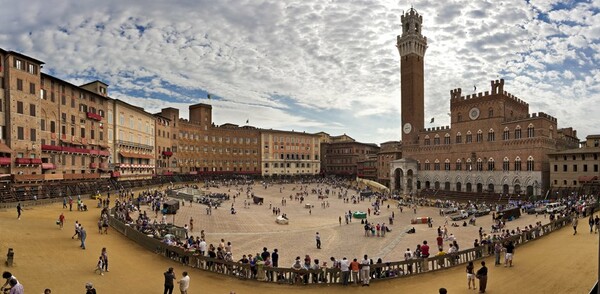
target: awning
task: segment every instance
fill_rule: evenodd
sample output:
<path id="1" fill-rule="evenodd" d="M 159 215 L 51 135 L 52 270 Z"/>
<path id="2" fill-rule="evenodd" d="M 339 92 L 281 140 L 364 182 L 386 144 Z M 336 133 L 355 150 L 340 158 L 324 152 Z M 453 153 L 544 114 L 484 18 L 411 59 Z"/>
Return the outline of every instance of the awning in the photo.
<path id="1" fill-rule="evenodd" d="M 150 159 L 154 159 L 154 156 L 152 155 L 146 154 L 142 154 L 126 152 L 121 151 L 119 154 L 124 157 L 131 158 L 135 158 Z"/>
<path id="2" fill-rule="evenodd" d="M 578 182 L 583 183 L 590 182 L 598 179 L 598 176 L 579 176 L 578 178 Z"/>
<path id="3" fill-rule="evenodd" d="M 2 143 L 0 143 L 0 153 L 12 153 L 12 151 L 6 144 Z"/>

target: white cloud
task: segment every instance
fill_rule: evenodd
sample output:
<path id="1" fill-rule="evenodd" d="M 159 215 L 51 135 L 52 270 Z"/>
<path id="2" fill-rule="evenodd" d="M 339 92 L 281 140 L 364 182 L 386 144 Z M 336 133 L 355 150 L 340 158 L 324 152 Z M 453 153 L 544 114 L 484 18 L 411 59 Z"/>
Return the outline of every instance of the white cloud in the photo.
<path id="1" fill-rule="evenodd" d="M 97 78 L 110 84 L 110 94 L 153 111 L 166 106 L 176 106 L 185 116 L 188 104 L 198 102 L 204 90 L 223 99 L 210 101 L 217 123 L 244 123 L 245 112 L 252 114 L 251 123 L 258 127 L 346 133 L 359 140 L 367 142 L 383 142 L 400 137 L 399 59 L 394 40 L 400 32 L 400 14 L 410 6 L 381 0 L 341 1 L 222 1 L 186 1 L 177 5 L 164 2 L 135 0 L 127 1 L 107 0 L 102 3 L 71 1 L 20 1 L 0 11 L 3 22 L 0 43 L 4 49 L 16 50 L 44 61 L 53 75 L 81 83 Z M 412 3 L 424 18 L 423 32 L 429 39 L 425 62 L 426 76 L 426 118 L 436 117 L 436 125 L 448 125 L 448 91 L 461 86 L 467 93 L 476 84 L 479 91 L 488 90 L 489 80 L 505 77 L 505 89 L 544 111 L 558 117 L 560 127 L 573 125 L 583 135 L 596 132 L 584 118 L 589 109 L 584 103 L 600 102 L 598 84 L 590 72 L 600 66 L 600 16 L 597 3 L 563 3 L 559 0 L 451 1 L 420 0 Z M 562 112 L 564 102 L 572 106 L 569 112 Z M 169 97 L 167 102 L 152 97 Z"/>

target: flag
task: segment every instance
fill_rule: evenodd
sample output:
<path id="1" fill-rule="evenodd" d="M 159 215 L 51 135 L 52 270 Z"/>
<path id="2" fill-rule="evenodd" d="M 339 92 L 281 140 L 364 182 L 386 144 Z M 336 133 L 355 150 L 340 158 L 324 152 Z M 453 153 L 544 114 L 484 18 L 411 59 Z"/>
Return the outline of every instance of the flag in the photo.
<path id="1" fill-rule="evenodd" d="M 431 118 L 431 119 L 430 123 L 434 123 L 434 118 Z"/>
<path id="2" fill-rule="evenodd" d="M 211 100 L 209 99 L 211 99 L 211 95 L 209 94 L 207 94 L 207 99 Z"/>
<path id="3" fill-rule="evenodd" d="M 247 119 L 246 122 L 247 125 L 249 123 L 249 119 Z"/>
<path id="4" fill-rule="evenodd" d="M 474 86 L 474 92 L 476 92 L 476 86 Z"/>

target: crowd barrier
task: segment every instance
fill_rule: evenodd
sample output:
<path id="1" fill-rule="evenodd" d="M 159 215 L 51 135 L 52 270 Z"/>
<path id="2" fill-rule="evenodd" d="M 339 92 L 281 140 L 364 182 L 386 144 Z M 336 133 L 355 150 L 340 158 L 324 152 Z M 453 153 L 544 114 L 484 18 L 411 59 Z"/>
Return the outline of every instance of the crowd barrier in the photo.
<path id="1" fill-rule="evenodd" d="M 317 270 L 298 270 L 282 267 L 269 267 L 262 265 L 258 265 L 253 268 L 248 264 L 243 264 L 239 262 L 210 258 L 177 246 L 170 246 L 160 240 L 146 235 L 129 225 L 114 217 L 114 208 L 110 217 L 110 225 L 117 231 L 146 249 L 173 260 L 186 266 L 242 279 L 250 279 L 263 282 L 292 284 L 296 285 L 317 284 L 340 284 L 347 273 L 343 273 L 339 268 L 324 268 Z M 494 256 L 494 244 L 486 244 L 476 248 L 472 248 L 441 256 L 400 261 L 377 263 L 370 265 L 370 276 L 374 280 L 397 278 L 441 270 L 491 256 Z M 544 236 L 571 224 L 571 217 L 564 217 L 530 231 L 508 237 L 504 241 L 512 241 L 516 247 Z M 349 283 L 354 283 L 350 273 Z M 284 261 L 284 265 L 290 262 Z"/>

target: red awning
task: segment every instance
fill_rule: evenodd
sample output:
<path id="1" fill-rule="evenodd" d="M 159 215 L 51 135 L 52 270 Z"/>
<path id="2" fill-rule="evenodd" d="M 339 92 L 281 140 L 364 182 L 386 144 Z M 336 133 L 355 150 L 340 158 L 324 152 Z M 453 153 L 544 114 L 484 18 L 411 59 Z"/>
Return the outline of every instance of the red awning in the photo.
<path id="1" fill-rule="evenodd" d="M 0 143 L 0 153 L 12 153 L 12 151 L 6 144 L 2 143 Z"/>
<path id="2" fill-rule="evenodd" d="M 594 181 L 598 179 L 598 176 L 579 176 L 578 178 L 578 182 L 583 183 Z"/>

